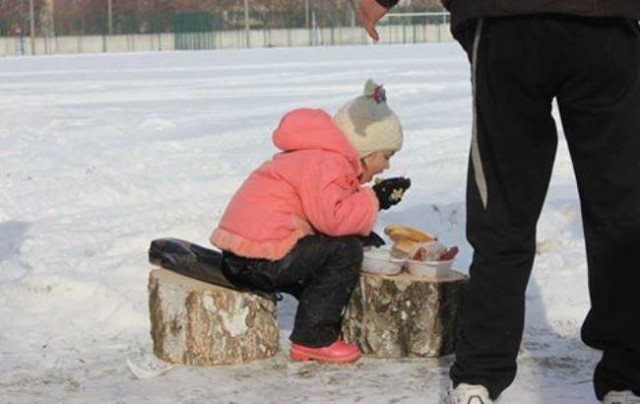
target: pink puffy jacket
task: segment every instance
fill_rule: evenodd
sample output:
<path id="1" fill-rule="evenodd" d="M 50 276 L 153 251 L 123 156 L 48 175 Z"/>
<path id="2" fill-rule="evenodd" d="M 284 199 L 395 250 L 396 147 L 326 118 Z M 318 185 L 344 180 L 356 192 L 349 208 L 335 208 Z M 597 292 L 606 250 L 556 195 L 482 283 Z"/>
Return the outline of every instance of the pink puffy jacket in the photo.
<path id="1" fill-rule="evenodd" d="M 285 256 L 301 237 L 319 232 L 330 236 L 367 235 L 372 229 L 380 207 L 372 188 L 360 186 L 359 179 L 362 170 L 356 151 L 325 111 L 314 109 L 297 109 L 286 114 L 273 134 L 273 143 L 282 151 L 251 173 L 233 197 L 218 225 L 210 237 L 211 243 L 217 247 L 245 257 L 276 260 Z"/>

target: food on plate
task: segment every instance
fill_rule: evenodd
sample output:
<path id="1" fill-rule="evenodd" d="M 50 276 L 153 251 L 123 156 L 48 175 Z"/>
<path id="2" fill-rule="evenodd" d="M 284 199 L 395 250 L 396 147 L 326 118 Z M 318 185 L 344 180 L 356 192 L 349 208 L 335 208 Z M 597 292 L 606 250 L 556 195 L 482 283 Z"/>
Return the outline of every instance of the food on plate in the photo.
<path id="1" fill-rule="evenodd" d="M 453 260 L 459 251 L 459 249 L 457 246 L 453 246 L 449 248 L 440 256 L 439 261 L 444 261 Z"/>
<path id="2" fill-rule="evenodd" d="M 395 258 L 399 258 L 403 259 L 409 257 L 409 252 L 412 247 L 416 242 L 411 240 L 405 239 L 401 239 L 403 240 L 398 240 L 394 242 L 391 248 L 390 252 L 391 256 Z"/>
<path id="3" fill-rule="evenodd" d="M 384 233 L 394 242 L 390 251 L 391 256 L 395 258 L 406 259 L 417 261 L 444 261 L 453 260 L 459 251 L 458 246 L 447 247 L 438 241 L 436 235 L 407 226 L 406 225 L 389 225 L 384 228 Z"/>
<path id="4" fill-rule="evenodd" d="M 435 241 L 431 241 L 426 243 L 415 243 L 411 248 L 408 255 L 410 259 L 417 261 L 438 261 L 442 254 L 446 251 L 446 247 L 442 243 Z"/>
<path id="5" fill-rule="evenodd" d="M 417 248 L 412 248 L 411 252 L 408 255 L 409 259 L 416 261 L 426 261 L 427 259 L 427 251 L 425 247 L 418 245 Z"/>
<path id="6" fill-rule="evenodd" d="M 438 239 L 433 235 L 408 226 L 400 225 L 389 225 L 384 228 L 384 233 L 390 237 L 392 241 L 405 240 L 410 240 L 416 242 L 425 242 L 434 241 Z"/>
<path id="7" fill-rule="evenodd" d="M 408 255 L 411 260 L 418 261 L 427 261 L 428 259 L 428 252 L 426 248 L 422 245 L 417 245 L 413 247 Z"/>
<path id="8" fill-rule="evenodd" d="M 394 242 L 391 249 L 391 256 L 398 258 L 410 258 L 410 253 L 415 244 L 429 242 L 437 240 L 437 238 L 433 235 L 411 227 L 402 225 L 389 225 L 384 228 L 384 233 Z"/>
<path id="9" fill-rule="evenodd" d="M 416 261 L 427 261 L 431 262 L 440 261 L 446 261 L 454 259 L 459 250 L 457 246 L 450 247 L 448 248 L 442 244 L 434 241 L 435 242 L 423 243 L 417 243 L 413 245 L 408 254 L 409 259 Z"/>

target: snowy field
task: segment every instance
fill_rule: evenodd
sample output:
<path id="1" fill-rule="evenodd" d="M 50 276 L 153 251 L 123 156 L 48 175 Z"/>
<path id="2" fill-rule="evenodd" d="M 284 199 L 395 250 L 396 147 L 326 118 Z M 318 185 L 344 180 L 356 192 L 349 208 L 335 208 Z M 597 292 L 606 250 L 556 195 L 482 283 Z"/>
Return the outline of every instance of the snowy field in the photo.
<path id="1" fill-rule="evenodd" d="M 469 67 L 459 46 L 452 44 L 273 49 L 15 58 L 0 58 L 0 403 L 437 403 L 449 383 L 447 374 L 452 358 L 397 360 L 365 359 L 347 366 L 289 362 L 286 356 L 295 303 L 291 298 L 280 303 L 281 351 L 275 358 L 247 365 L 226 367 L 173 367 L 154 377 L 135 377 L 128 363 L 144 368 L 153 363 L 147 306 L 148 246 L 151 239 L 172 236 L 205 245 L 232 194 L 252 169 L 276 152 L 269 137 L 284 112 L 295 107 L 321 107 L 332 113 L 345 101 L 360 94 L 368 76 L 386 85 L 390 105 L 404 121 L 406 148 L 393 158 L 386 176 L 407 175 L 414 183 L 402 204 L 379 215 L 378 232 L 388 223 L 407 223 L 436 233 L 444 243 L 462 247 L 455 268 L 466 273 L 472 253 L 464 238 L 464 190 L 471 121 Z M 527 297 L 527 326 L 521 351 L 518 378 L 499 403 L 594 403 L 590 373 L 599 355 L 579 342 L 579 327 L 588 309 L 586 262 L 575 183 L 565 143 L 561 140 L 551 186 L 539 226 L 538 253 Z"/>

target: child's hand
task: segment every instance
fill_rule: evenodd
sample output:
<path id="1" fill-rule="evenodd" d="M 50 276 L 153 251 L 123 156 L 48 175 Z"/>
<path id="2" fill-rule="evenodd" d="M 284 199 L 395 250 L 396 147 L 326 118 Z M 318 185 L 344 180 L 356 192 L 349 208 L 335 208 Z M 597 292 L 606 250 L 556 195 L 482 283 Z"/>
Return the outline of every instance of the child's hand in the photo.
<path id="1" fill-rule="evenodd" d="M 411 185 L 411 181 L 409 178 L 401 177 L 396 177 L 392 178 L 386 179 L 377 183 L 372 187 L 379 201 L 380 209 L 388 209 L 392 206 L 400 202 L 404 193 Z"/>
<path id="2" fill-rule="evenodd" d="M 373 231 L 371 231 L 368 235 L 359 237 L 363 245 L 363 247 L 376 247 L 376 248 L 386 244 L 384 240 L 378 234 Z"/>

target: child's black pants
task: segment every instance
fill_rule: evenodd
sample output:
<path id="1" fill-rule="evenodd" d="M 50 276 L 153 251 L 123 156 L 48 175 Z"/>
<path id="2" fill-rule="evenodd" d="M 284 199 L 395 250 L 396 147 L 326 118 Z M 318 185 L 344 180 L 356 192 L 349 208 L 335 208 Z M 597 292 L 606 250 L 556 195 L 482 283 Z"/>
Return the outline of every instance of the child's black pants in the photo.
<path id="1" fill-rule="evenodd" d="M 300 239 L 291 251 L 282 259 L 275 261 L 245 258 L 226 252 L 224 254 L 225 263 L 224 267 L 225 275 L 236 285 L 242 288 L 265 291 L 269 293 L 282 292 L 293 295 L 299 301 L 292 333 L 290 337 L 291 341 L 309 347 L 321 347 L 330 345 L 337 340 L 339 336 L 343 310 L 357 281 L 363 257 L 363 248 L 360 239 L 356 237 L 330 237 L 323 235 L 312 235 Z"/>

